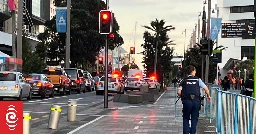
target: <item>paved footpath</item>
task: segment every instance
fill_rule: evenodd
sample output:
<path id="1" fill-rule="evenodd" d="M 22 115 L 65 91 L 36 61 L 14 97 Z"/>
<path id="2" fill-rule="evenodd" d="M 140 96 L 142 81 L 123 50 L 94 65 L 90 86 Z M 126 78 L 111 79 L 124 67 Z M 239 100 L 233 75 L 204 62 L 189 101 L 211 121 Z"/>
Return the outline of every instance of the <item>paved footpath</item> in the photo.
<path id="1" fill-rule="evenodd" d="M 123 103 L 109 102 L 109 108 L 111 111 L 104 115 L 100 115 L 95 119 L 79 127 L 68 133 L 69 134 L 183 134 L 182 127 L 182 117 L 175 118 L 175 110 L 174 106 L 176 99 L 175 97 L 176 93 L 174 88 L 168 88 L 168 90 L 162 94 L 156 102 L 152 104 L 140 105 L 131 105 Z M 178 111 L 181 112 L 181 104 L 178 108 Z"/>

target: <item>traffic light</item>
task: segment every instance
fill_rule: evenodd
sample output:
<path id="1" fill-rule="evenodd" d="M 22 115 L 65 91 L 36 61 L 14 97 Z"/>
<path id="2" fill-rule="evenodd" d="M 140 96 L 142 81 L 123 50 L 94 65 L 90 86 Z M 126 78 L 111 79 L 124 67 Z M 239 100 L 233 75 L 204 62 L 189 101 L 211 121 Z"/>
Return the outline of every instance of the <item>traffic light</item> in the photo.
<path id="1" fill-rule="evenodd" d="M 208 41 L 210 40 L 207 39 L 201 39 L 200 42 L 200 50 L 203 55 L 208 55 Z M 214 42 L 215 41 L 211 40 L 210 41 L 210 56 L 212 53 Z"/>
<path id="2" fill-rule="evenodd" d="M 108 34 L 112 32 L 112 25 L 113 21 L 112 12 L 109 10 L 101 10 L 99 13 L 99 33 L 102 34 Z"/>
<path id="3" fill-rule="evenodd" d="M 135 54 L 135 47 L 130 47 L 130 54 Z"/>
<path id="4" fill-rule="evenodd" d="M 98 57 L 98 62 L 99 64 L 103 64 L 103 57 Z"/>
<path id="5" fill-rule="evenodd" d="M 112 40 L 114 39 L 114 34 L 112 33 L 109 34 L 109 39 Z"/>

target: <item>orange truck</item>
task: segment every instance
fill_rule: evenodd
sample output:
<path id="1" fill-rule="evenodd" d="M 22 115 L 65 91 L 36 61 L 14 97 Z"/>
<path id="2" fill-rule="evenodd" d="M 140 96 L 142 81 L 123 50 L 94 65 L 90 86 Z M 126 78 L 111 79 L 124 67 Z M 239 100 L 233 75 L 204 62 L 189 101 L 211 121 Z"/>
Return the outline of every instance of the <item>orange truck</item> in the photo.
<path id="1" fill-rule="evenodd" d="M 65 95 L 65 94 L 69 95 L 71 94 L 70 83 L 71 82 L 64 70 L 64 69 L 56 67 L 49 67 L 43 70 L 43 75 L 44 73 L 47 77 L 47 78 L 51 80 L 51 82 L 54 86 L 53 85 L 54 90 L 58 93 L 60 93 L 60 95 Z"/>

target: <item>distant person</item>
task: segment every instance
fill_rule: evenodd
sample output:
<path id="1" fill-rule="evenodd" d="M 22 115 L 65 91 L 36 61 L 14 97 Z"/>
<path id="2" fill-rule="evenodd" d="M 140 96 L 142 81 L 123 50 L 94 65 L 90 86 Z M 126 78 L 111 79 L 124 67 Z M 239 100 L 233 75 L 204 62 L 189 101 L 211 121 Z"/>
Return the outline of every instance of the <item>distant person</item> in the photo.
<path id="1" fill-rule="evenodd" d="M 221 85 L 224 91 L 228 91 L 226 90 L 230 88 L 230 81 L 227 76 L 225 76 L 221 83 Z"/>
<path id="2" fill-rule="evenodd" d="M 201 79 L 195 76 L 196 74 L 196 69 L 195 67 L 190 65 L 191 66 L 186 67 L 186 72 L 187 76 L 181 83 L 179 88 L 178 89 L 177 93 L 181 98 L 183 106 L 183 134 L 196 134 L 196 129 L 198 121 L 199 116 L 199 112 L 201 108 L 201 97 L 200 88 L 203 88 L 205 92 L 207 95 L 207 100 L 210 101 L 210 93 L 208 87 L 203 83 Z M 191 127 L 189 127 L 189 121 L 191 116 Z"/>
<path id="3" fill-rule="evenodd" d="M 245 94 L 246 96 L 250 96 L 251 97 L 254 90 L 254 76 L 253 75 L 255 74 L 250 74 L 248 79 L 246 80 L 244 84 L 245 90 Z"/>
<path id="4" fill-rule="evenodd" d="M 175 88 L 176 87 L 177 87 L 178 80 L 176 76 L 172 81 L 172 82 Z"/>

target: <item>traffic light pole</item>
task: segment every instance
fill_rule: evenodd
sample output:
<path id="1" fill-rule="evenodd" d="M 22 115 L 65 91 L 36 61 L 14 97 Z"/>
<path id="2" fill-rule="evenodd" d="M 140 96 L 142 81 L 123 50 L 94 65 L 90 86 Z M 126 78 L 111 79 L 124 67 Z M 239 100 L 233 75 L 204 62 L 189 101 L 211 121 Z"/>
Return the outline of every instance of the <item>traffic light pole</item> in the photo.
<path id="1" fill-rule="evenodd" d="M 252 97 L 256 98 L 256 79 L 255 81 L 256 75 L 256 37 L 255 35 L 255 39 L 254 54 L 254 96 Z M 254 0 L 254 12 L 255 24 L 254 28 L 256 28 L 256 0 Z"/>
<path id="2" fill-rule="evenodd" d="M 104 108 L 108 108 L 108 35 L 106 35 L 106 39 L 105 50 L 105 74 L 104 89 Z"/>
<path id="3" fill-rule="evenodd" d="M 18 3 L 18 11 L 17 26 L 17 54 L 16 52 L 17 59 L 22 59 L 22 35 L 23 19 L 23 0 L 19 0 Z"/>
<path id="4" fill-rule="evenodd" d="M 108 108 L 108 34 L 106 34 L 105 39 L 106 37 L 105 42 L 105 74 L 104 89 L 104 108 Z M 109 7 L 109 0 L 106 0 L 106 8 L 108 11 Z"/>
<path id="5" fill-rule="evenodd" d="M 206 55 L 206 62 L 205 77 L 205 83 L 209 83 L 208 79 L 209 75 L 209 64 L 210 50 L 210 42 L 211 44 L 210 37 L 210 26 L 211 12 L 211 0 L 208 0 L 208 12 L 207 27 L 207 32 L 208 46 L 208 55 Z"/>

